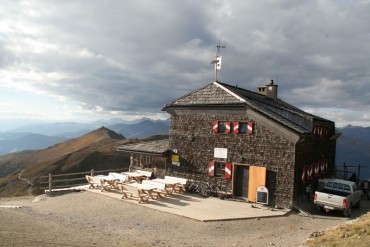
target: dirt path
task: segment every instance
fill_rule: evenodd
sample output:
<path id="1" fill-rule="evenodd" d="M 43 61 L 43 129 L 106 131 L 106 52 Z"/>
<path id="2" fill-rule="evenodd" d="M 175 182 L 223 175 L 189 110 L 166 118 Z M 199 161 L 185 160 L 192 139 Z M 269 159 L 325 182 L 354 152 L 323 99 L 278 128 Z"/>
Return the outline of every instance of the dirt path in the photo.
<path id="1" fill-rule="evenodd" d="M 27 179 L 22 177 L 21 174 L 22 174 L 24 170 L 21 170 L 18 174 L 18 179 L 22 180 L 28 183 L 30 186 L 27 190 L 28 195 L 31 196 L 32 196 L 32 193 L 33 183 L 29 182 L 31 181 Z"/>
<path id="2" fill-rule="evenodd" d="M 29 197 L 6 199 L 0 199 L 0 205 L 24 206 L 20 208 L 0 208 L 0 246 L 298 246 L 313 233 L 344 223 L 347 219 L 334 215 L 315 218 L 303 216 L 297 213 L 282 217 L 232 221 L 208 222 L 201 222 L 147 208 L 137 205 L 87 192 L 81 192 L 52 197 L 45 197 L 37 202 L 32 202 L 33 197 Z M 361 207 L 363 211 L 368 210 L 369 205 Z"/>

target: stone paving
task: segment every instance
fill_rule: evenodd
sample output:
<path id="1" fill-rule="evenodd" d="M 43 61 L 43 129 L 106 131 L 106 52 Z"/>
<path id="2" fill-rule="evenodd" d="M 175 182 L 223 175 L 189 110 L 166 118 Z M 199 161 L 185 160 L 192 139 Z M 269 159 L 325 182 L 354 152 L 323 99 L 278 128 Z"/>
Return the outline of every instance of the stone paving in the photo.
<path id="1" fill-rule="evenodd" d="M 145 207 L 193 219 L 201 221 L 208 221 L 231 220 L 245 219 L 283 216 L 290 212 L 290 210 L 282 209 L 276 209 L 258 204 L 230 199 L 221 200 L 221 199 L 213 197 L 204 198 L 196 194 L 186 193 L 174 193 L 170 196 L 161 198 L 157 200 L 149 199 L 148 202 L 138 204 L 138 198 L 133 198 L 121 199 L 122 194 L 114 191 L 106 191 L 102 192 L 98 189 L 89 189 L 85 188 L 89 192 L 99 194 L 97 195 L 111 197 L 120 200 L 124 203 L 133 203 Z"/>

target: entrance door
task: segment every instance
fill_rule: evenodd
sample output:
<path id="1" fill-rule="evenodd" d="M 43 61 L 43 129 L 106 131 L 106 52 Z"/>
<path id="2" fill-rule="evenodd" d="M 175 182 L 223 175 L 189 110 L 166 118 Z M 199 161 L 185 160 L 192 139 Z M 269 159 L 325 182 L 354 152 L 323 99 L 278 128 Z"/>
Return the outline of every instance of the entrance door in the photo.
<path id="1" fill-rule="evenodd" d="M 249 166 L 240 165 L 236 165 L 235 169 L 234 180 L 234 194 L 237 198 L 238 197 L 248 198 L 248 191 L 249 171 Z"/>

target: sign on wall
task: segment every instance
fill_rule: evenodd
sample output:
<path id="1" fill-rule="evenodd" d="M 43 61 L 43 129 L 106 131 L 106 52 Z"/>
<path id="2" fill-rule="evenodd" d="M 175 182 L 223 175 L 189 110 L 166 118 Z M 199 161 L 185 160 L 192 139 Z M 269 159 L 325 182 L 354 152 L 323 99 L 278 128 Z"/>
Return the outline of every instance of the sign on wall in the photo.
<path id="1" fill-rule="evenodd" d="M 227 148 L 214 148 L 214 158 L 218 158 L 227 159 Z"/>
<path id="2" fill-rule="evenodd" d="M 172 165 L 176 165 L 179 166 L 180 164 L 180 156 L 177 154 L 172 154 L 172 160 L 171 158 L 172 162 Z"/>
<path id="3" fill-rule="evenodd" d="M 269 195 L 268 189 L 264 186 L 258 186 L 256 192 L 256 203 L 264 204 L 268 204 L 268 196 L 269 198 L 268 193 Z"/>

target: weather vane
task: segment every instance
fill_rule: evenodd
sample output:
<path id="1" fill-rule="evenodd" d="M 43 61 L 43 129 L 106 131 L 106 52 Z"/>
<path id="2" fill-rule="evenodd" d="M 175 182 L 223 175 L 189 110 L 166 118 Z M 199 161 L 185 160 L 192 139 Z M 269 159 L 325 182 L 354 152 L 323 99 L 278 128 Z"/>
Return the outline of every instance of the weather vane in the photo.
<path id="1" fill-rule="evenodd" d="M 222 48 L 226 48 L 226 44 L 225 42 L 222 46 L 220 41 L 220 39 L 218 43 L 216 46 L 217 49 L 216 52 L 215 60 L 212 61 L 211 64 L 215 64 L 215 80 L 217 83 L 217 79 L 218 71 L 221 70 L 221 66 L 222 56 L 220 54 L 220 49 Z"/>

